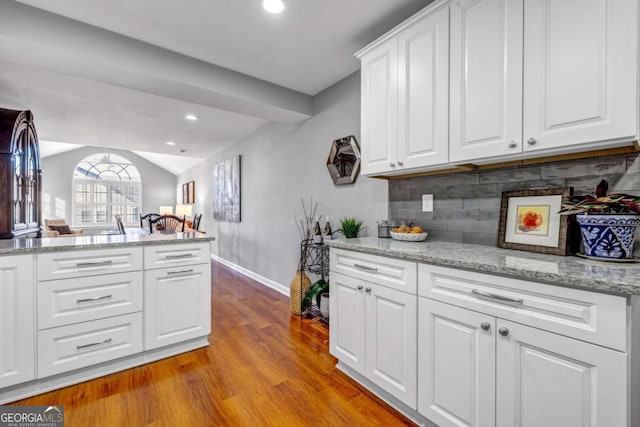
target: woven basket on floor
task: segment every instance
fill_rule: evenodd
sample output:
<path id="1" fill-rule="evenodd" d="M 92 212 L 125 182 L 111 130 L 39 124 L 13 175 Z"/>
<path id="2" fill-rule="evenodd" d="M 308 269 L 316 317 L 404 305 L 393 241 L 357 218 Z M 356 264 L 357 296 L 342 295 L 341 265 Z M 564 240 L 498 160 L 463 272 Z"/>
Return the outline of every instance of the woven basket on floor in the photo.
<path id="1" fill-rule="evenodd" d="M 307 275 L 302 271 L 297 271 L 296 274 L 290 284 L 290 309 L 292 314 L 298 316 L 302 315 L 301 304 L 304 297 L 311 284 L 311 282 Z"/>

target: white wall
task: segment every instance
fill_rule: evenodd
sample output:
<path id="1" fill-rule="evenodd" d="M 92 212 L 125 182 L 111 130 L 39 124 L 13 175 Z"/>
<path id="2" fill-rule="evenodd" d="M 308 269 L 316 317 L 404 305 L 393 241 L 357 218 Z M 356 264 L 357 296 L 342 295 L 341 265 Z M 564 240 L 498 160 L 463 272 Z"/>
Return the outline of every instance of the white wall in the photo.
<path id="1" fill-rule="evenodd" d="M 43 193 L 43 219 L 54 218 L 65 218 L 68 224 L 72 224 L 72 181 L 74 168 L 80 161 L 91 154 L 104 152 L 104 148 L 94 147 L 84 147 L 41 159 L 43 175 L 42 181 Z M 176 205 L 176 188 L 177 176 L 129 151 L 109 148 L 109 152 L 123 156 L 133 163 L 140 173 L 142 182 L 142 207 L 141 212 L 158 212 L 159 205 Z"/>
<path id="2" fill-rule="evenodd" d="M 325 166 L 332 140 L 353 134 L 360 140 L 360 76 L 358 71 L 314 97 L 314 116 L 302 123 L 293 125 L 269 124 L 178 177 L 179 184 L 196 180 L 196 201 L 194 212 L 204 212 L 201 229 L 216 237 L 213 248 L 217 256 L 287 288 L 295 273 L 298 264 L 300 238 L 294 220 L 294 215 L 302 216 L 300 197 L 308 201 L 310 197 L 319 202 L 319 212 L 330 216 L 332 223 L 345 216 L 354 216 L 364 220 L 369 235 L 377 235 L 376 220 L 387 218 L 387 181 L 359 176 L 354 185 L 335 186 Z M 241 190 L 241 223 L 214 221 L 212 207 L 213 165 L 237 154 L 242 155 Z"/>

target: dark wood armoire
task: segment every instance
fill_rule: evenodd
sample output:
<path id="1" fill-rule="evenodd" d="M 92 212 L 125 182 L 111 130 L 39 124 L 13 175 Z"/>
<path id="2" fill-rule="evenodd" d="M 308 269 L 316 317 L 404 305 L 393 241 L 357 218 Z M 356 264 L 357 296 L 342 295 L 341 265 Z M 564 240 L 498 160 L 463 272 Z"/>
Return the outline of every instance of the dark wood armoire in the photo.
<path id="1" fill-rule="evenodd" d="M 39 145 L 31 111 L 19 111 L 0 108 L 0 238 L 40 237 L 41 229 L 41 170 Z"/>

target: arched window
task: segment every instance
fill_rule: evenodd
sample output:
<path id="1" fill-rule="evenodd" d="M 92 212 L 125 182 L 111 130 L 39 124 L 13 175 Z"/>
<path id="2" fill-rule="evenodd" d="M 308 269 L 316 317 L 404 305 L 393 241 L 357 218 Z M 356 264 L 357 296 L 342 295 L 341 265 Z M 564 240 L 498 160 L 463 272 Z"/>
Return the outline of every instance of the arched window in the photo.
<path id="1" fill-rule="evenodd" d="M 87 157 L 78 163 L 73 173 L 73 225 L 78 226 L 104 225 L 108 226 L 116 224 L 115 215 L 120 215 L 125 224 L 135 225 L 139 219 L 139 211 L 141 203 L 141 179 L 137 168 L 127 159 L 119 155 L 108 153 L 98 153 Z"/>

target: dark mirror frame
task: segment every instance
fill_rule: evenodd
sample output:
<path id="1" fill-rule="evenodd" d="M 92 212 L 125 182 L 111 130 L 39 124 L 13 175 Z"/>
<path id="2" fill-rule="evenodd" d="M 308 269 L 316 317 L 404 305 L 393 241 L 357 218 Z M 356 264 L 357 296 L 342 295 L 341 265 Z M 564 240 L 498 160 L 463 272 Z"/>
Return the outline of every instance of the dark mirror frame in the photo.
<path id="1" fill-rule="evenodd" d="M 326 164 L 330 175 L 335 185 L 351 184 L 355 182 L 359 172 L 361 159 L 359 146 L 356 137 L 352 135 L 332 141 L 331 148 Z"/>

